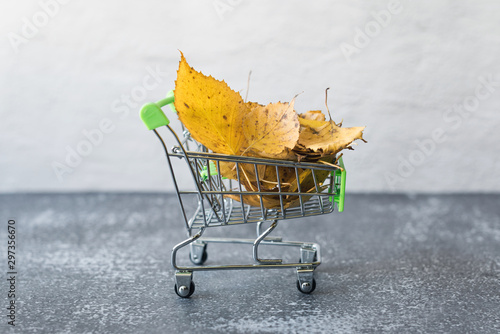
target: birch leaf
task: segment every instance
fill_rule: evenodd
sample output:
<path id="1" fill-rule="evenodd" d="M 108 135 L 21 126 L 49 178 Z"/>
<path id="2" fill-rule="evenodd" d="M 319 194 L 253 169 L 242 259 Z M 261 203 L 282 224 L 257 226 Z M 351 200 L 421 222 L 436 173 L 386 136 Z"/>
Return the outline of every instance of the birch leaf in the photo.
<path id="1" fill-rule="evenodd" d="M 308 120 L 325 121 L 325 116 L 322 112 L 321 110 L 314 110 L 298 115 L 302 118 Z"/>
<path id="2" fill-rule="evenodd" d="M 299 135 L 299 124 L 298 117 L 293 108 L 295 98 L 289 103 L 271 103 L 266 106 L 254 105 L 252 109 L 243 119 L 244 134 L 248 145 L 245 151 L 251 150 L 261 152 L 265 154 L 277 154 L 282 152 L 287 148 L 293 148 L 297 142 Z"/>
<path id="3" fill-rule="evenodd" d="M 354 140 L 359 139 L 363 140 L 362 135 L 365 127 L 360 127 L 342 128 L 338 126 L 332 121 L 322 121 L 299 118 L 301 126 L 300 136 L 298 141 L 298 145 L 316 152 L 320 151 L 324 155 L 333 155 L 348 147 Z"/>
<path id="4" fill-rule="evenodd" d="M 193 138 L 214 152 L 233 155 L 239 155 L 245 140 L 242 118 L 250 111 L 247 105 L 243 101 L 239 93 L 234 91 L 223 81 L 217 80 L 211 76 L 206 76 L 190 67 L 182 53 L 175 85 L 175 106 L 180 120 L 189 130 Z"/>

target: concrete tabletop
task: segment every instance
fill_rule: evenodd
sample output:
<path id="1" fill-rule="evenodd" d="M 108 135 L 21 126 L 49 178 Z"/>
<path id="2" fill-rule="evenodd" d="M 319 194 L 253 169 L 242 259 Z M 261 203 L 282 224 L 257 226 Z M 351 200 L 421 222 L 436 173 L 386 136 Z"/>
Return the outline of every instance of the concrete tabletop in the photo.
<path id="1" fill-rule="evenodd" d="M 310 295 L 301 294 L 296 287 L 295 269 L 194 272 L 196 291 L 190 299 L 181 299 L 174 293 L 174 271 L 170 265 L 170 251 L 174 245 L 185 239 L 184 224 L 174 195 L 168 194 L 60 194 L 0 195 L 0 211 L 3 222 L 0 234 L 3 275 L 7 275 L 7 221 L 14 218 L 16 227 L 16 327 L 8 326 L 6 316 L 8 281 L 1 279 L 2 312 L 0 332 L 41 333 L 367 333 L 375 332 L 408 333 L 500 333 L 500 195 L 347 195 L 345 212 L 280 222 L 273 235 L 289 240 L 317 242 L 321 245 L 322 263 L 316 270 L 317 289 Z M 208 245 L 208 264 L 229 263 L 243 264 L 252 262 L 251 246 L 243 245 Z M 205 236 L 255 237 L 255 224 L 206 229 Z M 278 247 L 263 248 L 263 256 L 280 257 L 290 261 L 298 260 L 299 252 Z M 181 263 L 189 264 L 187 252 L 180 253 Z"/>

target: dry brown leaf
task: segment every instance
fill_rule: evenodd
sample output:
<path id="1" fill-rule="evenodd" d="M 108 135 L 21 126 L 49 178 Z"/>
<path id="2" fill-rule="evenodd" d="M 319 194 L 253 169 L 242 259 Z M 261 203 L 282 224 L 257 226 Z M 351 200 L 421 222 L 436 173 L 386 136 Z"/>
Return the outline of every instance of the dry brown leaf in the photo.
<path id="1" fill-rule="evenodd" d="M 256 107 L 263 107 L 265 106 L 256 102 L 253 102 L 249 101 L 245 103 L 250 110 Z"/>
<path id="2" fill-rule="evenodd" d="M 279 173 L 280 180 L 279 185 L 280 183 L 282 188 L 290 186 L 291 182 L 295 179 L 295 170 L 294 168 L 286 167 L 278 167 L 278 172 L 277 171 L 275 167 L 273 167 L 269 166 L 264 176 L 265 180 L 266 180 L 273 183 L 270 184 L 274 184 L 274 185 L 277 189 L 278 184 L 278 180 L 277 173 L 280 172 Z"/>
<path id="3" fill-rule="evenodd" d="M 229 179 L 237 180 L 236 164 L 234 162 L 220 161 L 219 162 L 220 169 L 219 173 L 224 177 L 225 177 Z"/>
<path id="4" fill-rule="evenodd" d="M 298 117 L 293 108 L 294 103 L 294 99 L 289 103 L 271 103 L 266 106 L 254 105 L 252 109 L 243 119 L 244 134 L 248 145 L 244 152 L 245 153 L 250 150 L 261 152 L 265 154 L 279 154 L 287 148 L 292 149 L 295 145 L 299 137 L 299 124 Z"/>
<path id="5" fill-rule="evenodd" d="M 237 180 L 238 173 L 240 174 L 240 178 L 246 178 L 247 181 L 254 182 L 258 179 L 255 170 L 255 165 L 252 163 L 241 163 L 240 162 L 238 172 L 236 168 L 236 163 L 232 162 L 221 161 L 219 162 L 220 168 L 220 172 L 222 176 L 232 179 Z M 259 174 L 259 178 L 265 174 L 266 165 L 257 165 L 257 173 Z"/>
<path id="6" fill-rule="evenodd" d="M 318 110 L 309 111 L 298 116 L 293 108 L 295 98 L 289 103 L 271 103 L 265 106 L 254 102 L 244 102 L 238 92 L 232 90 L 224 81 L 217 80 L 210 76 L 206 76 L 190 67 L 182 53 L 178 71 L 175 90 L 175 104 L 180 120 L 190 132 L 192 137 L 213 152 L 231 155 L 241 155 L 279 160 L 304 161 L 314 162 L 321 161 L 332 163 L 337 153 L 344 149 L 350 149 L 353 141 L 362 138 L 363 127 L 343 128 L 332 121 L 326 121 L 323 113 Z M 286 209 L 300 204 L 300 198 L 296 195 L 289 196 L 278 195 L 278 191 L 287 192 L 297 192 L 299 187 L 302 193 L 312 193 L 325 190 L 321 183 L 329 176 L 329 171 L 316 171 L 314 177 L 310 169 L 298 169 L 298 181 L 294 168 L 240 163 L 236 169 L 236 163 L 219 161 L 219 174 L 230 179 L 239 180 L 241 187 L 249 191 L 263 190 L 269 195 L 243 195 L 244 203 L 254 206 L 260 206 L 262 201 L 265 208 L 280 208 L 280 197 Z M 242 200 L 238 194 L 225 196 L 237 200 Z M 312 196 L 302 195 L 303 203 Z"/>
<path id="7" fill-rule="evenodd" d="M 332 121 L 319 121 L 300 118 L 301 130 L 298 145 L 316 152 L 320 152 L 324 155 L 333 155 L 344 149 L 356 139 L 362 139 L 362 133 L 365 127 L 360 127 L 342 128 L 338 126 Z"/>
<path id="8" fill-rule="evenodd" d="M 268 195 L 243 195 L 243 203 L 253 206 L 260 207 L 261 203 L 260 201 L 262 196 L 262 203 L 265 208 L 270 209 L 281 208 L 280 195 L 275 195 L 271 193 Z M 300 196 L 288 196 L 282 195 L 283 206 L 285 210 L 286 209 L 300 206 Z M 241 197 L 238 195 L 226 195 L 226 197 L 241 202 Z M 302 202 L 305 203 L 315 195 L 302 195 Z M 318 192 L 321 192 L 328 188 L 326 186 L 318 186 Z M 311 188 L 308 192 L 315 192 L 315 188 Z"/>
<path id="9" fill-rule="evenodd" d="M 297 183 L 297 176 L 294 168 L 288 167 L 278 167 L 281 187 L 281 191 L 286 192 L 297 192 L 299 183 L 301 193 L 312 193 L 321 192 L 326 189 L 326 186 L 321 186 L 330 173 L 328 170 L 318 170 L 314 171 L 314 177 L 311 169 L 303 169 L 299 168 L 297 172 L 299 180 Z M 275 166 L 267 166 L 266 173 L 262 177 L 259 170 L 259 176 L 260 186 L 262 191 L 267 191 L 271 194 L 262 196 L 264 208 L 273 208 L 280 208 L 280 196 L 272 194 L 279 191 Z M 288 196 L 282 195 L 282 199 L 285 209 L 300 206 L 300 196 Z M 244 195 L 243 198 L 244 203 L 254 206 L 260 206 L 260 195 Z M 250 185 L 245 181 L 241 181 L 246 189 L 253 189 L 258 188 L 255 181 Z M 240 195 L 227 195 L 234 200 L 241 201 Z M 313 195 L 310 196 L 302 195 L 302 202 L 304 203 L 310 199 Z M 323 161 L 331 162 L 334 161 L 334 157 L 322 158 Z"/>
<path id="10" fill-rule="evenodd" d="M 285 209 L 296 207 L 300 206 L 300 196 L 294 196 L 287 198 L 286 203 L 284 206 Z M 311 199 L 314 195 L 309 196 L 307 195 L 302 195 L 302 202 L 304 203 Z M 321 192 L 328 188 L 326 187 L 328 186 L 319 186 L 319 192 Z M 310 191 L 314 191 L 314 189 L 310 189 Z"/>
<path id="11" fill-rule="evenodd" d="M 280 206 L 279 196 L 275 195 L 263 195 L 262 198 L 263 203 L 264 207 L 268 209 L 279 208 Z M 247 204 L 251 206 L 260 207 L 261 203 L 260 202 L 260 196 L 258 195 L 243 195 L 243 200 L 244 204 Z M 239 202 L 241 201 L 241 199 L 239 195 L 226 195 L 227 198 L 230 198 Z"/>
<path id="12" fill-rule="evenodd" d="M 310 111 L 306 111 L 308 112 L 298 115 L 302 118 L 308 120 L 324 121 L 326 120 L 325 116 L 322 112 L 321 110 L 312 110 Z"/>
<path id="13" fill-rule="evenodd" d="M 269 209 L 281 206 L 280 205 L 279 196 L 274 194 L 279 190 L 277 189 L 272 190 L 270 189 L 261 189 L 264 191 L 269 192 L 269 195 L 263 195 L 262 200 L 264 207 Z M 260 195 L 245 195 L 244 193 L 243 198 L 244 204 L 248 204 L 254 206 L 260 207 L 261 203 L 260 202 Z M 247 180 L 242 178 L 240 183 L 246 190 L 250 190 L 254 191 L 252 187 L 257 188 L 255 184 L 252 186 Z M 225 195 L 225 197 L 230 198 L 237 201 L 241 202 L 241 197 L 238 195 Z"/>
<path id="14" fill-rule="evenodd" d="M 271 159 L 276 160 L 282 160 L 297 161 L 297 156 L 293 151 L 292 149 L 286 148 L 280 153 L 276 154 L 270 154 L 253 150 L 251 149 L 246 152 L 245 155 L 255 157 Z"/>
<path id="15" fill-rule="evenodd" d="M 315 170 L 313 175 L 313 169 L 299 169 L 299 181 L 301 192 L 309 192 L 315 188 L 315 184 L 314 180 L 316 179 L 318 186 L 323 183 L 330 173 L 328 170 Z M 295 178 L 291 183 L 288 191 L 293 192 L 297 191 L 298 189 L 297 179 Z M 327 162 L 332 162 L 336 159 L 332 156 L 328 157 L 320 159 Z"/>

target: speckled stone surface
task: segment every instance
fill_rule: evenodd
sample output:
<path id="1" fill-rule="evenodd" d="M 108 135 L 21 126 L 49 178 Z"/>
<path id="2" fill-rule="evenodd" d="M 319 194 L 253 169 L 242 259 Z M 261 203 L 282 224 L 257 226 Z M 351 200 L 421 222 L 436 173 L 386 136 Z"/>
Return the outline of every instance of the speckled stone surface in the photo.
<path id="1" fill-rule="evenodd" d="M 272 235 L 287 239 L 317 242 L 322 246 L 323 263 L 316 270 L 317 289 L 312 295 L 302 295 L 296 288 L 296 277 L 293 269 L 278 270 L 195 272 L 196 293 L 189 299 L 179 299 L 173 291 L 173 270 L 170 266 L 170 249 L 186 236 L 174 195 L 161 194 L 79 194 L 35 195 L 0 195 L 2 260 L 6 262 L 6 218 L 16 218 L 18 247 L 18 311 L 16 328 L 7 328 L 5 315 L 1 317 L 0 332 L 39 333 L 229 333 L 369 333 L 373 332 L 410 333 L 499 333 L 500 326 L 500 195 L 418 195 L 349 195 L 344 213 L 282 222 Z M 251 262 L 251 247 L 209 245 L 207 264 Z M 208 229 L 205 236 L 230 236 L 253 237 L 255 225 Z M 263 256 L 282 256 L 290 261 L 298 258 L 298 252 L 275 247 L 263 249 Z M 5 280 L 2 280 L 1 292 L 4 314 L 7 301 Z"/>

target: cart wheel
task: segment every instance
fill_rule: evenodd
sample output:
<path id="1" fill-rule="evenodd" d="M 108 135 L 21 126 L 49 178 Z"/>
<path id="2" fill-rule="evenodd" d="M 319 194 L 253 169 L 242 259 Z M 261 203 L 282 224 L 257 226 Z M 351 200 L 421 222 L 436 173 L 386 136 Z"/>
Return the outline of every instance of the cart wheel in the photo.
<path id="1" fill-rule="evenodd" d="M 186 286 L 180 286 L 182 287 L 178 288 L 176 283 L 174 287 L 175 291 L 175 292 L 179 297 L 184 298 L 188 298 L 194 293 L 195 289 L 195 285 L 193 281 L 192 280 L 190 286 L 189 290 Z"/>
<path id="2" fill-rule="evenodd" d="M 311 283 L 306 282 L 302 283 L 302 287 L 301 285 L 299 281 L 298 279 L 297 281 L 297 287 L 299 291 L 305 294 L 309 294 L 313 292 L 315 290 L 316 286 L 316 282 L 314 278 L 313 278 L 311 287 L 309 287 L 309 284 Z"/>
<path id="3" fill-rule="evenodd" d="M 196 265 L 203 265 L 206 261 L 208 257 L 208 253 L 207 253 L 206 249 L 204 249 L 201 258 L 194 259 L 193 256 L 193 255 L 190 251 L 190 256 L 189 256 L 192 263 Z"/>

